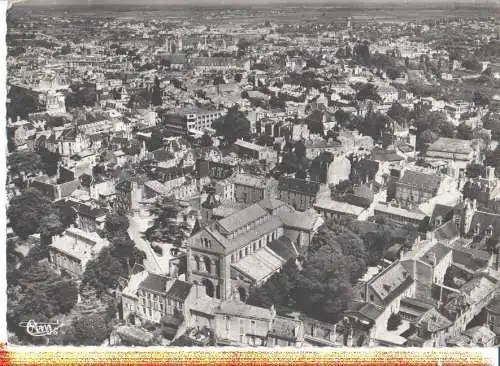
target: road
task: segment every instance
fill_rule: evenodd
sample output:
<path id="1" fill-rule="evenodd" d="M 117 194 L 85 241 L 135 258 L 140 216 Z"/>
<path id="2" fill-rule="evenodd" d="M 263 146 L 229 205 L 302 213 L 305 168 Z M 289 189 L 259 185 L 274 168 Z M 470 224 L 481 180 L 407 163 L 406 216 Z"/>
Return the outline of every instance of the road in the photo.
<path id="1" fill-rule="evenodd" d="M 149 226 L 148 220 L 150 219 L 141 217 L 128 215 L 129 225 L 128 232 L 131 238 L 134 242 L 136 244 L 137 248 L 141 250 L 146 254 L 146 258 L 143 263 L 146 270 L 153 273 L 160 274 L 164 274 L 168 273 L 168 267 L 163 267 L 157 255 L 150 246 L 149 242 L 142 238 L 142 234 Z"/>

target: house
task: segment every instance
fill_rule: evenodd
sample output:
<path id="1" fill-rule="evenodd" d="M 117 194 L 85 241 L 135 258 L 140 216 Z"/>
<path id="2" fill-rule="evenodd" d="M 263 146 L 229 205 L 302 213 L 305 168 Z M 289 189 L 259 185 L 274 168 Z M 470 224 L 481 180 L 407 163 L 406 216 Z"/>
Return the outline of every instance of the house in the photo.
<path id="1" fill-rule="evenodd" d="M 446 161 L 450 163 L 454 163 L 459 169 L 464 170 L 469 163 L 475 158 L 476 154 L 471 142 L 472 141 L 441 137 L 429 146 L 426 151 L 425 158 L 426 161 Z"/>
<path id="2" fill-rule="evenodd" d="M 225 112 L 221 110 L 207 110 L 199 108 L 191 108 L 187 109 L 185 108 L 173 112 L 169 112 L 163 115 L 162 118 L 167 129 L 171 131 L 186 134 L 190 132 L 202 132 L 207 129 L 211 129 L 213 122 L 223 116 Z"/>
<path id="3" fill-rule="evenodd" d="M 395 262 L 373 277 L 366 282 L 359 285 L 355 291 L 357 291 L 355 299 L 348 309 L 346 315 L 352 327 L 365 334 L 373 342 L 379 338 L 383 338 L 387 330 L 387 323 L 391 314 L 396 314 L 400 311 L 401 299 L 406 298 L 413 297 L 416 290 L 416 282 L 413 274 L 408 271 L 401 263 Z"/>
<path id="4" fill-rule="evenodd" d="M 304 341 L 304 325 L 302 321 L 297 319 L 280 316 L 275 316 L 271 323 L 271 327 L 268 333 L 266 343 L 268 347 L 301 347 Z"/>
<path id="5" fill-rule="evenodd" d="M 374 216 L 387 219 L 396 222 L 404 224 L 408 224 L 419 225 L 424 219 L 426 215 L 418 210 L 413 210 L 407 209 L 400 207 L 382 203 L 376 203 L 374 207 Z"/>
<path id="6" fill-rule="evenodd" d="M 215 333 L 219 343 L 230 345 L 240 345 L 261 346 L 265 345 L 268 335 L 271 323 L 276 313 L 273 307 L 269 309 L 253 306 L 234 300 L 221 302 L 214 312 Z"/>
<path id="7" fill-rule="evenodd" d="M 251 175 L 245 174 L 238 174 L 232 178 L 232 182 L 234 187 L 234 197 L 235 201 L 247 204 L 253 204 L 262 200 L 268 196 L 267 187 L 267 183 L 265 177 L 259 177 Z"/>
<path id="8" fill-rule="evenodd" d="M 487 304 L 486 309 L 486 321 L 488 326 L 490 330 L 494 332 L 496 336 L 495 345 L 500 341 L 500 297 L 496 294 L 491 301 Z"/>
<path id="9" fill-rule="evenodd" d="M 68 228 L 62 235 L 54 237 L 52 243 L 49 247 L 49 252 L 50 262 L 55 268 L 68 274 L 73 277 L 78 278 L 82 275 L 85 270 L 86 265 L 88 261 L 94 258 L 98 255 L 101 249 L 110 243 L 103 239 L 95 232 L 90 233 L 76 228 Z"/>
<path id="10" fill-rule="evenodd" d="M 440 176 L 434 174 L 430 174 L 418 171 L 406 170 L 401 178 L 396 183 L 395 199 L 399 204 L 407 206 L 418 204 L 420 204 L 429 200 L 437 194 L 442 180 Z"/>
<path id="11" fill-rule="evenodd" d="M 325 218 L 332 218 L 334 217 L 339 218 L 343 217 L 358 220 L 366 208 L 351 204 L 347 202 L 332 200 L 328 198 L 324 198 L 317 201 L 313 206 L 315 210 Z"/>
<path id="12" fill-rule="evenodd" d="M 234 147 L 236 153 L 242 158 L 248 158 L 258 160 L 276 161 L 276 157 L 277 155 L 275 151 L 263 146 L 252 143 L 239 139 L 233 145 L 233 149 Z"/>
<path id="13" fill-rule="evenodd" d="M 296 178 L 283 177 L 279 179 L 278 186 L 278 198 L 282 201 L 300 211 L 304 211 L 312 207 L 316 200 L 316 198 L 320 188 L 320 183 Z"/>

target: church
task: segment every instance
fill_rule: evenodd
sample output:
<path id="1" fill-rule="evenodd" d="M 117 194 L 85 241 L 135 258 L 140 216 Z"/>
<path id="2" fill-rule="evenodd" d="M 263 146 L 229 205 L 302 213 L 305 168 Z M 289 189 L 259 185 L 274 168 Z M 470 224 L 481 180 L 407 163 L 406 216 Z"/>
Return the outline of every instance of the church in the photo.
<path id="1" fill-rule="evenodd" d="M 234 298 L 246 301 L 251 288 L 260 286 L 270 278 L 274 273 L 278 272 L 287 261 L 298 257 L 308 246 L 317 230 L 323 222 L 322 218 L 316 213 L 304 212 L 298 212 L 283 202 L 273 198 L 267 198 L 221 219 L 210 223 L 187 240 L 187 281 L 203 285 L 208 296 L 224 300 Z"/>

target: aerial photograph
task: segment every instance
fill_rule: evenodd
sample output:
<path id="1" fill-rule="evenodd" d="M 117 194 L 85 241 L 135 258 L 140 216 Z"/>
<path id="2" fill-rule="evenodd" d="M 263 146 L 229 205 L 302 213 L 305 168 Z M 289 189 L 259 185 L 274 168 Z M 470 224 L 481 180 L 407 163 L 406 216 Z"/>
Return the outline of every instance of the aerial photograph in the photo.
<path id="1" fill-rule="evenodd" d="M 7 336 L 11 345 L 50 346 L 262 347 L 266 349 L 328 347 L 491 347 L 500 345 L 500 11 L 492 0 L 422 2 L 412 1 L 248 1 L 30 0 L 12 3 L 7 13 L 6 220 Z"/>

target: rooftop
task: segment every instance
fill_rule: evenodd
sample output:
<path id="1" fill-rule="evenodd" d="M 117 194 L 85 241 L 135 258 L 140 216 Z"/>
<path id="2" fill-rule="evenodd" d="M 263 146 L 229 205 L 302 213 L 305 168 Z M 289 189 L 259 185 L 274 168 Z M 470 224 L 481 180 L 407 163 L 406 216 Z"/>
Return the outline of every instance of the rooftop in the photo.
<path id="1" fill-rule="evenodd" d="M 451 138 L 440 137 L 438 140 L 433 143 L 428 147 L 427 151 L 433 151 L 453 153 L 462 154 L 469 154 L 473 151 L 471 145 L 471 141 Z"/>
<path id="2" fill-rule="evenodd" d="M 243 259 L 232 265 L 236 269 L 254 280 L 255 282 L 260 283 L 281 268 L 285 260 L 265 245 L 263 248 L 252 254 L 243 258 Z"/>
<path id="3" fill-rule="evenodd" d="M 235 300 L 229 300 L 221 303 L 220 306 L 215 309 L 215 313 L 224 315 L 235 316 L 246 318 L 264 320 L 270 321 L 273 318 L 271 309 L 249 305 Z"/>
<path id="4" fill-rule="evenodd" d="M 245 226 L 268 214 L 260 205 L 256 203 L 225 218 L 218 221 L 219 226 L 228 233 L 232 233 Z"/>
<path id="5" fill-rule="evenodd" d="M 429 174 L 417 171 L 410 170 L 406 170 L 402 178 L 398 182 L 398 184 L 403 184 L 434 192 L 438 190 L 441 182 L 441 177 L 437 175 L 433 174 Z"/>

